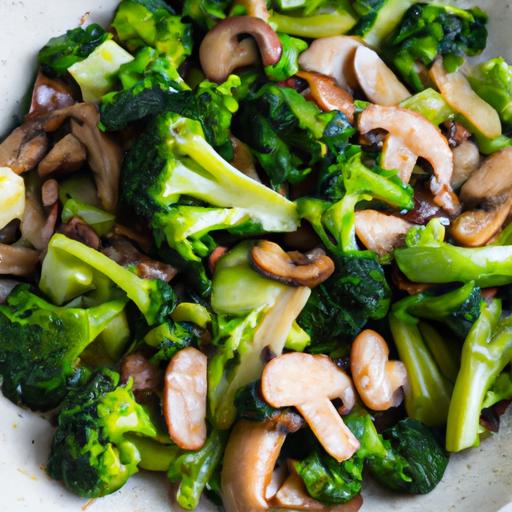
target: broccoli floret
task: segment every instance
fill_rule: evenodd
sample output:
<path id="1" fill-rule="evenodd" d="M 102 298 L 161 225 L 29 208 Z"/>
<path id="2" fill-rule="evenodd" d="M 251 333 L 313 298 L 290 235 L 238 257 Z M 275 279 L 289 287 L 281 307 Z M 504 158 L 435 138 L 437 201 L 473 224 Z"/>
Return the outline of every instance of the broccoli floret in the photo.
<path id="1" fill-rule="evenodd" d="M 465 339 L 471 328 L 480 315 L 480 304 L 482 299 L 479 287 L 475 286 L 472 281 L 450 292 L 439 295 L 434 295 L 428 292 L 420 293 L 406 298 L 400 301 L 393 306 L 394 313 L 402 319 L 406 318 L 414 322 L 416 318 L 420 318 L 442 322 L 459 338 Z"/>
<path id="2" fill-rule="evenodd" d="M 51 453 L 48 464 L 48 472 L 51 477 L 63 481 L 67 488 L 79 496 L 93 498 L 112 493 L 124 485 L 130 476 L 137 472 L 141 457 L 135 444 L 127 438 L 127 434 L 135 434 L 151 437 L 156 436 L 156 430 L 143 408 L 136 403 L 130 385 L 119 386 L 120 375 L 105 368 L 96 374 L 85 387 L 73 391 L 66 400 L 57 418 L 57 429 L 53 439 Z"/>
<path id="3" fill-rule="evenodd" d="M 279 189 L 283 183 L 298 183 L 310 174 L 315 164 L 325 159 L 327 150 L 331 148 L 335 155 L 355 132 L 343 114 L 336 111 L 324 113 L 313 103 L 308 101 L 294 89 L 273 84 L 266 84 L 255 93 L 250 95 L 241 103 L 240 110 L 235 119 L 235 131 L 238 137 L 249 146 L 275 189 Z"/>
<path id="4" fill-rule="evenodd" d="M 80 355 L 86 348 L 124 308 L 126 302 L 121 300 L 108 302 L 99 306 L 86 309 L 56 307 L 29 291 L 28 285 L 20 285 L 11 292 L 5 305 L 0 305 L 0 373 L 3 379 L 2 392 L 13 402 L 21 403 L 38 410 L 46 410 L 58 405 L 67 393 L 68 387 L 75 380 L 81 380 L 78 365 Z"/>
<path id="5" fill-rule="evenodd" d="M 46 45 L 39 51 L 38 60 L 45 73 L 52 75 L 61 75 L 65 74 L 68 68 L 74 64 L 83 60 L 101 44 L 112 36 L 107 32 L 98 24 L 92 24 L 84 29 L 80 27 L 68 31 L 63 35 L 50 39 Z"/>
<path id="6" fill-rule="evenodd" d="M 485 13 L 478 8 L 464 10 L 459 8 L 434 4 L 419 3 L 411 6 L 405 14 L 399 26 L 386 42 L 385 53 L 404 80 L 416 90 L 421 92 L 425 87 L 417 65 L 418 61 L 425 66 L 430 66 L 438 55 L 442 55 L 445 68 L 452 73 L 463 63 L 464 55 L 473 56 L 482 52 L 486 45 L 488 32 L 486 27 L 487 17 Z"/>
<path id="7" fill-rule="evenodd" d="M 455 384 L 449 410 L 446 435 L 446 447 L 449 452 L 456 452 L 479 445 L 479 424 L 480 416 L 486 394 L 503 370 L 512 360 L 512 317 L 500 320 L 502 310 L 500 300 L 495 300 L 488 304 L 482 301 L 480 317 L 473 326 L 464 343 L 462 350 L 460 369 Z"/>
<path id="8" fill-rule="evenodd" d="M 193 510 L 197 508 L 202 494 L 209 481 L 210 481 L 221 462 L 227 438 L 226 434 L 217 430 L 212 430 L 202 448 L 197 451 L 191 452 L 185 452 L 174 460 L 169 467 L 167 475 L 171 482 L 179 482 L 176 498 L 179 505 L 187 510 Z"/>
<path id="9" fill-rule="evenodd" d="M 204 29 L 211 29 L 215 23 L 220 20 L 225 19 L 227 10 L 231 3 L 229 0 L 184 0 L 183 5 L 183 15 L 191 18 L 196 23 Z"/>
<path id="10" fill-rule="evenodd" d="M 357 25 L 353 28 L 352 33 L 363 37 L 366 42 L 372 46 L 377 47 L 391 34 L 398 24 L 406 11 L 412 4 L 414 0 L 355 0 L 352 5 L 353 8 L 360 17 Z"/>
<path id="11" fill-rule="evenodd" d="M 407 247 L 396 249 L 394 253 L 395 259 L 399 268 L 410 281 L 420 283 L 467 283 L 472 282 L 481 288 L 505 285 L 512 283 L 512 246 L 488 246 L 476 248 L 468 248 L 455 246 L 444 242 L 445 229 L 438 219 L 434 219 L 425 227 L 412 228 L 408 233 L 406 240 Z M 423 263 L 418 266 L 418 260 Z"/>
<path id="12" fill-rule="evenodd" d="M 179 16 L 175 16 L 170 6 L 163 0 L 122 0 L 116 11 L 112 24 L 121 43 L 127 47 L 129 51 L 133 52 L 146 45 L 155 48 L 160 54 L 164 54 L 174 68 L 178 68 L 192 51 L 192 38 L 190 25 L 183 23 Z"/>
<path id="13" fill-rule="evenodd" d="M 122 179 L 122 195 L 125 203 L 135 208 L 137 213 L 150 219 L 157 243 L 167 242 L 169 246 L 179 252 L 185 259 L 199 261 L 209 252 L 206 235 L 213 230 L 226 227 L 226 220 L 239 233 L 289 232 L 296 229 L 298 222 L 295 205 L 280 195 L 241 173 L 222 158 L 205 139 L 201 124 L 197 121 L 170 112 L 158 117 L 132 147 L 125 160 Z"/>
<path id="14" fill-rule="evenodd" d="M 292 37 L 286 34 L 278 34 L 282 47 L 282 54 L 279 60 L 276 64 L 270 65 L 265 67 L 264 70 L 268 78 L 275 81 L 281 81 L 286 80 L 297 73 L 299 69 L 298 61 L 300 54 L 308 48 L 308 44 L 304 41 L 300 39 Z"/>
<path id="15" fill-rule="evenodd" d="M 475 67 L 468 77 L 472 87 L 477 93 L 481 97 L 488 103 L 494 107 L 500 115 L 501 119 L 505 125 L 512 125 L 512 66 L 507 63 L 502 57 L 492 59 Z"/>
<path id="16" fill-rule="evenodd" d="M 174 305 L 174 294 L 172 289 L 166 282 L 156 279 L 142 279 L 128 269 L 121 266 L 103 254 L 77 241 L 68 238 L 61 234 L 55 234 L 49 242 L 47 254 L 43 262 L 40 283 L 41 290 L 45 293 L 57 304 L 62 304 L 87 292 L 92 292 L 91 300 L 101 302 L 125 291 L 126 296 L 135 303 L 150 325 L 160 322 L 171 312 Z"/>

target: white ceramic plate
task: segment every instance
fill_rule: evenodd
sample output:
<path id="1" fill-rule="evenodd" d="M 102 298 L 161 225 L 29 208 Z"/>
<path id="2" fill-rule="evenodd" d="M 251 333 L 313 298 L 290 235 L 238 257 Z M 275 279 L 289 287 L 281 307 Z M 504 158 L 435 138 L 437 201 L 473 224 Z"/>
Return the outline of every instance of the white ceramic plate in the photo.
<path id="1" fill-rule="evenodd" d="M 179 510 L 170 506 L 168 487 L 164 479 L 152 474 L 138 474 L 125 487 L 111 496 L 90 502 L 73 496 L 60 484 L 49 479 L 44 472 L 52 430 L 44 419 L 16 407 L 0 396 L 0 512 L 36 511 L 41 512 L 110 512 L 117 510 L 124 512 L 153 512 Z M 479 448 L 452 457 L 443 481 L 430 495 L 419 497 L 397 497 L 371 485 L 365 486 L 363 510 L 367 512 L 494 512 L 512 511 L 512 421 L 509 416 L 503 423 L 500 434 L 483 442 Z M 119 0 L 0 0 L 0 134 L 6 133 L 16 121 L 21 99 L 27 91 L 36 68 L 36 52 L 50 38 L 78 25 L 81 16 L 89 10 L 94 20 L 107 23 Z M 489 56 L 505 55 L 512 63 L 512 0 L 490 0 L 454 1 L 449 3 L 465 6 L 478 4 L 491 15 Z M 209 512 L 216 509 L 205 502 L 199 512 Z"/>

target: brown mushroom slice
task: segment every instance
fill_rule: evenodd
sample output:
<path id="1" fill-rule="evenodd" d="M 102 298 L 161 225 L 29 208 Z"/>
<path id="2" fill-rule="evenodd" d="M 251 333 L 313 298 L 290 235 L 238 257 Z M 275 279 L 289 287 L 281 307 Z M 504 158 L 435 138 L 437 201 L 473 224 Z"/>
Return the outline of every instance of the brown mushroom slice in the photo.
<path id="1" fill-rule="evenodd" d="M 50 179 L 43 183 L 41 188 L 42 202 L 43 206 L 47 207 L 51 206 L 56 203 L 59 199 L 59 186 L 57 181 L 53 179 Z"/>
<path id="2" fill-rule="evenodd" d="M 354 118 L 355 110 L 354 100 L 351 94 L 337 85 L 333 79 L 324 75 L 315 72 L 299 71 L 296 76 L 306 80 L 309 86 L 311 99 L 324 111 L 328 112 L 334 110 L 338 110 L 346 115 L 347 119 L 352 123 Z"/>
<path id="3" fill-rule="evenodd" d="M 275 64 L 279 61 L 282 51 L 282 45 L 277 35 L 268 23 L 259 18 L 248 16 L 234 16 L 221 21 L 203 37 L 199 51 L 199 56 L 202 69 L 208 79 L 218 82 L 224 81 L 235 68 L 257 63 L 258 59 L 258 52 L 264 66 Z M 255 46 L 252 40 L 248 39 L 238 40 L 241 35 L 253 36 L 259 51 L 255 51 Z"/>
<path id="4" fill-rule="evenodd" d="M 15 129 L 0 145 L 0 167 L 10 167 L 15 173 L 20 174 L 28 171 L 37 166 L 46 153 L 48 146 L 48 139 L 45 133 L 34 129 L 26 123 Z"/>
<path id="5" fill-rule="evenodd" d="M 361 399 L 366 406 L 375 411 L 384 411 L 399 405 L 403 398 L 402 388 L 407 384 L 407 372 L 404 364 L 400 361 L 389 361 L 389 349 L 385 340 L 375 331 L 366 329 L 357 336 L 351 347 L 350 362 L 353 381 Z"/>
<path id="6" fill-rule="evenodd" d="M 366 96 L 370 101 L 379 105 L 389 106 L 398 104 L 411 96 L 410 92 L 406 88 L 393 72 L 384 62 L 375 51 L 365 46 L 359 46 L 355 52 L 354 61 L 354 69 L 359 85 Z"/>
<path id="7" fill-rule="evenodd" d="M 371 105 L 363 111 L 359 118 L 359 131 L 364 134 L 377 129 L 383 129 L 395 136 L 399 137 L 414 154 L 427 160 L 433 166 L 434 174 L 431 180 L 430 186 L 437 204 L 450 213 L 456 213 L 459 209 L 459 202 L 452 190 L 450 182 L 453 171 L 453 155 L 446 139 L 442 134 L 439 129 L 419 114 L 409 110 L 398 107 L 388 106 Z"/>
<path id="8" fill-rule="evenodd" d="M 474 204 L 487 201 L 489 199 L 495 199 L 512 189 L 512 146 L 495 153 L 486 159 L 478 170 L 473 173 L 463 186 L 460 192 L 460 197 L 465 203 Z"/>
<path id="9" fill-rule="evenodd" d="M 40 176 L 46 176 L 53 173 L 68 173 L 73 172 L 81 168 L 86 161 L 87 155 L 85 148 L 79 140 L 73 134 L 68 134 L 58 141 L 38 165 L 38 172 Z"/>
<path id="10" fill-rule="evenodd" d="M 247 176 L 260 183 L 261 181 L 257 172 L 255 162 L 248 145 L 244 143 L 234 136 L 229 136 L 233 147 L 234 156 L 231 165 Z"/>
<path id="11" fill-rule="evenodd" d="M 121 382 L 126 383 L 132 377 L 133 383 L 132 389 L 137 398 L 143 398 L 145 394 L 153 392 L 160 389 L 161 379 L 161 374 L 157 366 L 151 363 L 140 353 L 135 353 L 125 356 L 121 363 Z"/>
<path id="12" fill-rule="evenodd" d="M 302 53 L 299 58 L 299 65 L 302 70 L 319 73 L 331 77 L 338 85 L 344 89 L 355 89 L 358 83 L 353 66 L 355 52 L 359 47 L 364 45 L 361 39 L 353 36 L 341 36 L 326 37 L 315 39 L 307 50 Z"/>
<path id="13" fill-rule="evenodd" d="M 335 505 L 328 505 L 318 501 L 313 498 L 308 494 L 303 481 L 295 471 L 292 471 L 279 490 L 272 501 L 272 507 L 280 509 L 300 511 L 323 512 L 356 512 L 362 507 L 362 498 L 359 494 L 347 503 Z"/>
<path id="14" fill-rule="evenodd" d="M 359 447 L 359 443 L 353 434 L 346 426 L 331 400 L 338 398 L 342 400 L 343 406 L 342 412 L 348 412 L 353 406 L 355 402 L 355 393 L 350 379 L 329 357 L 322 355 L 313 355 L 295 352 L 285 354 L 273 359 L 265 366 L 262 376 L 261 383 L 262 395 L 269 404 L 275 407 L 285 407 L 292 406 L 296 407 L 327 452 L 339 462 L 346 460 L 352 456 Z"/>
<path id="15" fill-rule="evenodd" d="M 445 69 L 441 58 L 438 58 L 431 68 L 430 75 L 432 79 L 448 104 L 457 112 L 463 116 L 477 131 L 485 137 L 490 139 L 494 139 L 502 134 L 502 128 L 499 116 L 496 110 L 475 93 L 466 77 L 459 71 L 448 73 Z"/>
<path id="16" fill-rule="evenodd" d="M 234 5 L 240 5 L 245 7 L 247 15 L 253 17 L 259 18 L 266 22 L 267 22 L 270 16 L 267 6 L 266 0 L 235 0 Z"/>
<path id="17" fill-rule="evenodd" d="M 28 242 L 35 248 L 40 251 L 45 251 L 48 245 L 49 240 L 54 233 L 56 224 L 58 219 L 58 203 L 54 203 L 46 215 L 41 201 L 34 191 L 27 189 L 26 193 L 25 208 L 24 215 L 20 225 L 20 229 L 23 240 Z"/>
<path id="18" fill-rule="evenodd" d="M 265 240 L 256 243 L 252 249 L 250 254 L 250 258 L 253 268 L 268 278 L 294 286 L 306 286 L 312 288 L 320 284 L 331 276 L 335 269 L 333 260 L 322 252 L 317 251 L 305 255 L 297 251 L 286 253 L 278 244 Z"/>
<path id="19" fill-rule="evenodd" d="M 390 170 L 397 170 L 399 171 L 398 175 L 404 184 L 408 184 L 417 161 L 417 155 L 409 149 L 401 138 L 390 134 L 388 134 L 384 141 L 381 158 L 381 164 L 382 168 Z"/>
<path id="20" fill-rule="evenodd" d="M 361 210 L 356 212 L 355 223 L 356 235 L 365 247 L 381 256 L 391 252 L 394 249 L 402 244 L 406 234 L 413 224 L 393 215 L 387 215 L 381 212 L 374 210 Z"/>
<path id="21" fill-rule="evenodd" d="M 81 219 L 77 217 L 72 217 L 66 224 L 62 224 L 59 229 L 59 232 L 74 240 L 76 240 L 96 250 L 99 250 L 101 246 L 101 240 L 95 231 L 86 223 Z"/>
<path id="22" fill-rule="evenodd" d="M 286 464 L 282 464 L 275 468 L 272 474 L 271 479 L 265 490 L 265 498 L 267 502 L 271 500 L 277 493 L 284 483 L 287 477 L 287 471 Z M 1 299 L 1 280 L 0 282 L 0 301 Z"/>
<path id="23" fill-rule="evenodd" d="M 221 484 L 224 508 L 226 512 L 266 512 L 269 508 L 266 498 L 266 493 L 275 466 L 287 433 L 265 422 L 253 422 L 241 419 L 234 427 L 231 433 L 225 450 L 221 475 Z"/>
<path id="24" fill-rule="evenodd" d="M 465 141 L 453 149 L 454 168 L 452 176 L 451 183 L 453 189 L 459 189 L 479 167 L 480 163 L 480 155 L 478 147 L 472 141 Z"/>
<path id="25" fill-rule="evenodd" d="M 178 352 L 171 360 L 166 369 L 164 378 L 163 411 L 170 438 L 181 448 L 185 450 L 198 450 L 204 445 L 207 435 L 206 417 L 207 395 L 207 357 L 198 350 L 192 347 L 188 347 Z"/>
<path id="26" fill-rule="evenodd" d="M 37 76 L 33 89 L 30 110 L 30 114 L 35 113 L 43 113 L 70 106 L 75 103 L 71 90 L 68 86 L 59 80 L 51 79 L 45 75 L 40 71 Z"/>
<path id="27" fill-rule="evenodd" d="M 27 276 L 33 274 L 39 262 L 39 252 L 26 247 L 2 244 L 0 244 L 0 275 Z"/>
<path id="28" fill-rule="evenodd" d="M 466 211 L 454 220 L 450 231 L 451 235 L 459 244 L 469 247 L 478 247 L 483 246 L 496 235 L 505 222 L 512 208 L 512 200 L 509 198 L 504 202 L 490 209 L 478 209 Z"/>

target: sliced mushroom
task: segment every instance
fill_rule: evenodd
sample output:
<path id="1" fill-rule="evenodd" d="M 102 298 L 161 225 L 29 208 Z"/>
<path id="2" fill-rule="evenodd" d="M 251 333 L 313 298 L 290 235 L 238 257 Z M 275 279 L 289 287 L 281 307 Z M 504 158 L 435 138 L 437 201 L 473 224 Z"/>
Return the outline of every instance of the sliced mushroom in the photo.
<path id="1" fill-rule="evenodd" d="M 398 104 L 411 96 L 409 92 L 402 83 L 384 62 L 375 51 L 365 46 L 361 46 L 356 49 L 354 60 L 354 68 L 358 83 L 365 95 L 370 101 L 379 105 L 389 106 Z"/>
<path id="2" fill-rule="evenodd" d="M 81 142 L 72 134 L 68 134 L 57 142 L 54 146 L 38 165 L 38 172 L 40 176 L 46 176 L 53 173 L 68 173 L 73 172 L 81 168 L 86 161 L 87 155 L 85 148 Z"/>
<path id="3" fill-rule="evenodd" d="M 46 153 L 48 146 L 48 139 L 46 134 L 25 123 L 13 131 L 0 145 L 0 167 L 10 167 L 15 173 L 20 174 L 30 170 L 37 166 Z"/>
<path id="4" fill-rule="evenodd" d="M 359 494 L 347 503 L 335 505 L 327 505 L 312 498 L 307 491 L 303 481 L 295 471 L 291 471 L 288 477 L 280 488 L 272 501 L 272 506 L 277 509 L 318 512 L 357 512 L 362 506 L 362 498 Z"/>
<path id="5" fill-rule="evenodd" d="M 462 188 L 460 194 L 461 199 L 466 203 L 473 204 L 484 202 L 490 198 L 496 199 L 512 189 L 512 147 L 508 147 L 494 154 L 486 159 L 478 170 L 473 172 Z"/>
<path id="6" fill-rule="evenodd" d="M 217 263 L 222 256 L 228 251 L 228 248 L 223 246 L 217 246 L 212 252 L 208 258 L 208 267 L 212 275 L 214 274 Z"/>
<path id="7" fill-rule="evenodd" d="M 124 237 L 134 242 L 146 252 L 150 252 L 152 248 L 153 243 L 151 235 L 149 232 L 145 233 L 141 233 L 140 231 L 130 228 L 120 224 L 116 223 L 113 230 L 114 235 Z"/>
<path id="8" fill-rule="evenodd" d="M 329 357 L 322 355 L 312 355 L 294 352 L 283 355 L 273 359 L 266 365 L 262 375 L 261 383 L 262 395 L 267 402 L 274 407 L 285 407 L 292 406 L 296 407 L 327 452 L 339 462 L 346 460 L 352 456 L 359 447 L 359 442 L 345 424 L 331 401 L 336 398 L 341 398 L 343 405 L 342 412 L 348 412 L 353 406 L 355 402 L 355 392 L 350 379 Z"/>
<path id="9" fill-rule="evenodd" d="M 403 398 L 402 388 L 407 384 L 407 372 L 404 364 L 400 361 L 389 361 L 389 349 L 385 340 L 375 331 L 366 329 L 357 336 L 352 345 L 350 359 L 351 369 L 353 381 L 361 399 L 366 406 L 375 411 L 383 411 L 399 405 Z"/>
<path id="10" fill-rule="evenodd" d="M 68 86 L 59 80 L 51 79 L 46 76 L 41 72 L 39 72 L 36 79 L 33 89 L 30 110 L 30 114 L 36 113 L 37 114 L 48 112 L 58 109 L 67 107 L 75 103 L 71 90 Z"/>
<path id="11" fill-rule="evenodd" d="M 166 368 L 164 380 L 163 411 L 169 434 L 174 443 L 184 450 L 198 450 L 204 445 L 207 435 L 206 417 L 207 395 L 207 357 L 198 350 L 192 347 L 188 347 L 178 352 L 171 360 Z"/>
<path id="12" fill-rule="evenodd" d="M 54 203 L 46 215 L 41 201 L 34 190 L 27 190 L 26 195 L 25 211 L 20 226 L 20 230 L 22 235 L 22 239 L 30 243 L 35 248 L 40 251 L 45 251 L 48 245 L 49 240 L 54 233 L 56 224 L 58 219 L 58 204 Z"/>
<path id="13" fill-rule="evenodd" d="M 56 203 L 59 199 L 59 188 L 58 183 L 55 179 L 50 179 L 43 183 L 41 188 L 42 202 L 43 206 L 47 207 L 51 206 Z"/>
<path id="14" fill-rule="evenodd" d="M 451 148 L 455 148 L 459 146 L 465 142 L 471 137 L 471 133 L 459 122 L 451 120 L 447 120 L 444 124 L 448 129 L 448 142 Z"/>
<path id="15" fill-rule="evenodd" d="M 261 181 L 257 172 L 254 159 L 248 146 L 237 138 L 231 135 L 230 139 L 232 143 L 234 153 L 234 157 L 231 163 L 233 166 L 247 176 L 260 183 Z"/>
<path id="16" fill-rule="evenodd" d="M 408 184 L 417 161 L 417 155 L 409 149 L 403 140 L 399 137 L 389 134 L 385 138 L 382 151 L 381 162 L 381 166 L 385 169 L 399 171 L 398 175 L 404 184 Z"/>
<path id="17" fill-rule="evenodd" d="M 267 277 L 294 286 L 306 286 L 312 288 L 320 284 L 331 276 L 335 269 L 334 262 L 322 251 L 314 251 L 307 254 L 303 254 L 297 251 L 287 253 L 277 244 L 273 242 L 263 240 L 256 243 L 251 251 L 250 258 L 253 268 Z"/>
<path id="18" fill-rule="evenodd" d="M 366 248 L 375 252 L 381 256 L 390 252 L 397 247 L 403 244 L 403 241 L 408 230 L 414 225 L 398 217 L 391 215 L 387 215 L 378 211 L 372 210 L 361 210 L 356 212 L 356 219 L 355 223 L 356 231 L 356 235 Z"/>
<path id="19" fill-rule="evenodd" d="M 108 245 L 103 248 L 102 252 L 122 266 L 134 266 L 138 276 L 147 279 L 159 279 L 168 282 L 172 280 L 177 273 L 176 269 L 170 265 L 153 259 L 138 251 L 134 245 L 128 240 L 121 236 L 112 236 L 108 238 Z"/>
<path id="20" fill-rule="evenodd" d="M 479 167 L 480 161 L 480 155 L 478 147 L 472 141 L 465 141 L 453 149 L 454 168 L 451 181 L 452 187 L 453 189 L 457 189 L 461 187 Z"/>
<path id="21" fill-rule="evenodd" d="M 287 471 L 286 464 L 282 464 L 273 470 L 271 479 L 265 490 L 265 499 L 269 502 L 277 493 L 284 483 L 287 477 Z M 1 280 L 0 282 L 0 291 L 1 289 Z M 0 301 L 1 299 L 1 292 L 0 294 Z"/>
<path id="22" fill-rule="evenodd" d="M 245 420 L 240 420 L 234 427 L 231 433 L 225 450 L 221 475 L 221 483 L 223 503 L 226 512 L 267 512 L 269 508 L 266 498 L 266 491 L 271 480 L 275 465 L 286 437 L 286 433 L 272 425 L 264 422 L 252 422 Z"/>
<path id="23" fill-rule="evenodd" d="M 504 201 L 487 209 L 478 209 L 466 211 L 454 220 L 450 232 L 452 236 L 459 244 L 469 247 L 479 247 L 484 245 L 496 235 L 505 222 L 512 208 L 512 201 L 510 197 Z"/>
<path id="24" fill-rule="evenodd" d="M 384 129 L 393 135 L 399 137 L 414 154 L 425 159 L 432 165 L 434 172 L 430 185 L 432 192 L 437 203 L 450 213 L 456 213 L 459 209 L 459 202 L 452 190 L 450 182 L 453 171 L 453 156 L 447 141 L 438 128 L 428 121 L 421 115 L 409 110 L 398 107 L 371 105 L 362 112 L 359 119 L 359 129 L 364 134 L 379 128 Z"/>
<path id="25" fill-rule="evenodd" d="M 25 247 L 12 245 L 0 244 L 0 275 L 28 276 L 34 273 L 39 262 L 39 253 L 36 251 Z"/>
<path id="26" fill-rule="evenodd" d="M 275 64 L 279 61 L 282 51 L 281 43 L 277 35 L 268 23 L 259 18 L 248 16 L 234 16 L 220 21 L 213 29 L 209 31 L 203 39 L 199 51 L 199 55 L 202 69 L 208 79 L 218 82 L 224 81 L 234 69 L 257 63 L 258 57 L 258 49 L 264 66 Z M 252 39 L 238 40 L 241 35 L 250 35 L 256 42 L 256 47 Z"/>
<path id="27" fill-rule="evenodd" d="M 99 250 L 101 246 L 101 240 L 95 231 L 86 223 L 81 219 L 77 217 L 72 217 L 67 223 L 60 225 L 59 232 L 74 240 L 76 240 L 96 250 Z"/>
<path id="28" fill-rule="evenodd" d="M 0 167 L 0 229 L 2 229 L 15 219 L 19 219 L 23 216 L 25 208 L 25 186 L 23 178 L 16 174 L 8 167 Z"/>
<path id="29" fill-rule="evenodd" d="M 245 7 L 247 15 L 253 17 L 259 18 L 266 22 L 267 22 L 270 16 L 267 6 L 266 0 L 235 0 L 234 5 L 240 5 Z"/>
<path id="30" fill-rule="evenodd" d="M 137 398 L 142 397 L 161 388 L 161 374 L 159 370 L 155 365 L 150 363 L 141 353 L 133 353 L 123 358 L 121 365 L 121 382 L 126 383 L 131 377 L 133 380 L 133 385 L 132 389 Z"/>
<path id="31" fill-rule="evenodd" d="M 338 110 L 346 115 L 347 119 L 352 123 L 354 118 L 355 110 L 354 100 L 351 94 L 337 85 L 333 79 L 324 75 L 315 72 L 301 71 L 296 75 L 308 82 L 311 99 L 324 111 Z"/>
<path id="32" fill-rule="evenodd" d="M 308 71 L 315 72 L 331 77 L 342 89 L 355 89 L 358 84 L 353 65 L 355 53 L 358 47 L 365 46 L 361 39 L 353 36 L 334 36 L 315 39 L 307 50 L 302 53 L 299 58 L 299 64 L 301 69 Z"/>
<path id="33" fill-rule="evenodd" d="M 479 132 L 486 138 L 493 139 L 501 135 L 502 131 L 500 119 L 496 110 L 477 95 L 471 87 L 469 82 L 463 74 L 459 71 L 448 73 L 445 69 L 441 58 L 438 58 L 431 68 L 430 75 L 432 79 L 448 104 L 457 112 L 462 115 Z"/>

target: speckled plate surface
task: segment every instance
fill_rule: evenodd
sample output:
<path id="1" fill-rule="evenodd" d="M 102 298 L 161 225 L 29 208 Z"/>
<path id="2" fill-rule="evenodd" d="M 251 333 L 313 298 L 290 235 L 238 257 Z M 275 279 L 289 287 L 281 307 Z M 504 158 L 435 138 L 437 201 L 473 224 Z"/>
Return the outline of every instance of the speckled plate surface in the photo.
<path id="1" fill-rule="evenodd" d="M 35 415 L 20 409 L 0 397 L 0 512 L 32 511 L 45 512 L 114 512 L 145 512 L 178 511 L 171 504 L 166 480 L 151 474 L 137 474 L 125 487 L 113 495 L 99 500 L 89 501 L 72 496 L 58 483 L 51 481 L 44 472 L 52 431 L 47 421 Z M 480 447 L 452 457 L 443 481 L 430 495 L 419 497 L 397 497 L 369 484 L 365 486 L 363 512 L 512 512 L 512 420 L 509 416 L 503 423 L 499 434 L 482 442 Z M 35 71 L 35 56 L 37 51 L 49 38 L 77 25 L 82 15 L 89 11 L 94 20 L 107 22 L 119 0 L 0 0 L 0 134 L 5 134 L 16 121 L 22 98 L 26 93 Z M 488 0 L 456 1 L 449 2 L 460 6 L 479 5 L 488 11 L 491 18 L 489 56 L 504 55 L 512 62 L 512 0 Z M 200 508 L 200 512 L 209 512 L 216 509 L 205 502 Z"/>

